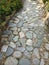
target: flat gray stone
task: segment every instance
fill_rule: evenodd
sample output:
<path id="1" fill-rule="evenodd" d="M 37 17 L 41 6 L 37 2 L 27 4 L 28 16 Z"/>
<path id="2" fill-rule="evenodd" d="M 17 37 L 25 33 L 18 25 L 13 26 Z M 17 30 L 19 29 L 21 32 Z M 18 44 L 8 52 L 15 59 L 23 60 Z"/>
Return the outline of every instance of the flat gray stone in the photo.
<path id="1" fill-rule="evenodd" d="M 27 31 L 26 36 L 27 38 L 32 39 L 33 37 L 32 33 L 28 32 Z"/>
<path id="2" fill-rule="evenodd" d="M 19 37 L 17 36 L 16 35 L 13 39 L 14 42 L 17 42 Z"/>
<path id="3" fill-rule="evenodd" d="M 46 51 L 47 49 L 49 52 L 49 44 L 45 44 Z"/>
<path id="4" fill-rule="evenodd" d="M 18 27 L 22 27 L 23 25 L 23 21 L 19 21 L 21 22 L 18 22 Z"/>
<path id="5" fill-rule="evenodd" d="M 14 23 L 9 23 L 9 27 L 15 27 L 18 26 Z"/>
<path id="6" fill-rule="evenodd" d="M 8 57 L 5 62 L 4 65 L 17 65 L 18 64 L 18 60 L 13 57 Z"/>
<path id="7" fill-rule="evenodd" d="M 13 54 L 14 50 L 13 48 L 9 47 L 8 48 L 6 54 L 7 57 Z"/>
<path id="8" fill-rule="evenodd" d="M 31 65 L 31 64 L 30 60 L 22 58 L 21 60 L 20 58 L 19 65 Z"/>
<path id="9" fill-rule="evenodd" d="M 34 58 L 32 62 L 33 62 L 34 65 L 39 65 L 40 64 L 40 60 L 38 58 Z"/>
<path id="10" fill-rule="evenodd" d="M 0 51 L 0 60 L 4 59 L 3 58 L 3 55 Z"/>

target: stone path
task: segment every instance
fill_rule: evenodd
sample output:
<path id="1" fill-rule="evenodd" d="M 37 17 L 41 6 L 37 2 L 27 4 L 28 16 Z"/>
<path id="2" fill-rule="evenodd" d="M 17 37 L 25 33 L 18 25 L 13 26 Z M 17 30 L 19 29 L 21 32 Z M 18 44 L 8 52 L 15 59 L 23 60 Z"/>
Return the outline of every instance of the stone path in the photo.
<path id="1" fill-rule="evenodd" d="M 39 3 L 40 2 L 35 1 L 31 0 L 33 1 L 29 0 L 26 0 L 24 4 L 24 7 L 21 12 L 20 12 L 16 14 L 15 15 L 12 20 L 9 21 L 11 22 L 9 22 L 7 30 L 5 30 L 2 34 L 2 38 L 1 42 L 4 44 L 1 49 L 0 56 L 0 65 L 4 65 L 2 64 L 7 65 L 49 65 L 49 45 L 46 39 L 46 36 L 44 32 L 44 22 L 42 18 L 43 12 L 43 11 Z"/>

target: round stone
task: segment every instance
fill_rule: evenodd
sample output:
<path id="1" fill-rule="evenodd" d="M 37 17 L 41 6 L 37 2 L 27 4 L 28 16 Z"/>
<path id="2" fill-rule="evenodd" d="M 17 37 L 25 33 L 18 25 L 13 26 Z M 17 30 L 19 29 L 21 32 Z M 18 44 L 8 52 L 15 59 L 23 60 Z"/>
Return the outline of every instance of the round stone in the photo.
<path id="1" fill-rule="evenodd" d="M 32 46 L 28 46 L 26 47 L 27 51 L 32 51 L 33 49 L 33 47 Z"/>
<path id="2" fill-rule="evenodd" d="M 17 58 L 21 58 L 22 54 L 20 51 L 15 51 L 13 55 L 13 56 Z"/>
<path id="3" fill-rule="evenodd" d="M 16 45 L 12 42 L 10 42 L 9 46 L 13 48 L 16 48 Z"/>
<path id="4" fill-rule="evenodd" d="M 16 35 L 13 39 L 14 42 L 17 42 L 19 37 L 17 36 Z"/>
<path id="5" fill-rule="evenodd" d="M 20 58 L 19 65 L 31 65 L 31 64 L 30 60 L 22 58 L 21 60 Z"/>
<path id="6" fill-rule="evenodd" d="M 13 57 L 8 57 L 6 60 L 4 65 L 17 65 L 18 64 L 18 60 Z"/>
<path id="7" fill-rule="evenodd" d="M 13 48 L 9 47 L 8 48 L 6 54 L 6 56 L 9 56 L 13 54 L 14 50 Z"/>
<path id="8" fill-rule="evenodd" d="M 26 36 L 27 38 L 32 39 L 33 37 L 32 33 L 28 32 L 27 31 Z"/>
<path id="9" fill-rule="evenodd" d="M 33 42 L 31 39 L 28 39 L 26 43 L 26 45 L 32 46 Z"/>
<path id="10" fill-rule="evenodd" d="M 32 62 L 33 62 L 34 65 L 39 65 L 40 64 L 40 60 L 38 58 L 34 58 Z"/>
<path id="11" fill-rule="evenodd" d="M 2 61 L 3 55 L 0 51 L 0 61 L 1 59 Z"/>
<path id="12" fill-rule="evenodd" d="M 25 36 L 24 31 L 23 33 L 22 30 L 19 34 L 20 38 L 26 37 Z"/>

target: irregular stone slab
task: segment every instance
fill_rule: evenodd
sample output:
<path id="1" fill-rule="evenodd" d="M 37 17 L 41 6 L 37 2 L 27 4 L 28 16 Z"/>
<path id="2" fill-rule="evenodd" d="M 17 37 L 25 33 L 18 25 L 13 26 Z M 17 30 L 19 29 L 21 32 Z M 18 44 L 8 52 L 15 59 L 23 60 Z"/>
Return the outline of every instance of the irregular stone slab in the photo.
<path id="1" fill-rule="evenodd" d="M 22 58 L 21 60 L 20 58 L 19 65 L 31 65 L 31 64 L 30 60 Z"/>
<path id="2" fill-rule="evenodd" d="M 33 47 L 31 46 L 27 46 L 26 49 L 28 51 L 32 51 L 33 49 Z"/>
<path id="3" fill-rule="evenodd" d="M 9 46 L 13 48 L 16 48 L 16 44 L 12 42 L 10 42 Z"/>
<path id="4" fill-rule="evenodd" d="M 37 58 L 33 58 L 33 61 L 32 61 L 34 65 L 39 65 L 40 64 L 40 60 Z"/>
<path id="5" fill-rule="evenodd" d="M 15 58 L 21 58 L 22 54 L 20 51 L 15 51 L 13 55 Z"/>
<path id="6" fill-rule="evenodd" d="M 49 44 L 45 44 L 46 51 L 47 49 L 49 52 Z"/>
<path id="7" fill-rule="evenodd" d="M 14 28 L 10 28 L 10 30 L 15 31 L 17 31 L 17 27 L 12 27 Z"/>
<path id="8" fill-rule="evenodd" d="M 19 37 L 17 36 L 16 35 L 13 39 L 14 42 L 17 42 Z"/>
<path id="9" fill-rule="evenodd" d="M 32 46 L 33 42 L 31 39 L 28 39 L 26 43 L 26 45 Z"/>
<path id="10" fill-rule="evenodd" d="M 14 50 L 13 48 L 9 47 L 8 48 L 6 54 L 6 56 L 9 56 L 13 54 Z"/>
<path id="11" fill-rule="evenodd" d="M 14 23 L 11 23 L 10 21 L 9 26 L 10 27 L 15 27 L 18 26 Z"/>
<path id="12" fill-rule="evenodd" d="M 26 36 L 27 38 L 32 39 L 33 37 L 32 33 L 28 32 L 27 31 Z"/>
<path id="13" fill-rule="evenodd" d="M 23 52 L 25 51 L 25 48 L 23 47 L 17 47 L 17 50 Z"/>
<path id="14" fill-rule="evenodd" d="M 40 65 L 45 65 L 44 59 L 41 59 Z"/>
<path id="15" fill-rule="evenodd" d="M 38 58 L 40 59 L 39 50 L 38 48 L 35 48 L 33 52 L 33 55 Z"/>
<path id="16" fill-rule="evenodd" d="M 49 55 L 48 52 L 44 52 L 44 58 L 47 59 L 48 59 Z"/>
<path id="17" fill-rule="evenodd" d="M 18 27 L 22 27 L 23 26 L 23 22 L 21 21 L 19 22 L 18 23 Z"/>
<path id="18" fill-rule="evenodd" d="M 1 49 L 2 52 L 6 52 L 8 48 L 8 45 L 3 45 Z"/>
<path id="19" fill-rule="evenodd" d="M 20 38 L 26 37 L 25 36 L 24 31 L 23 33 L 22 30 L 19 34 Z"/>
<path id="20" fill-rule="evenodd" d="M 3 58 L 3 55 L 0 51 L 0 60 L 4 59 Z"/>
<path id="21" fill-rule="evenodd" d="M 17 65 L 18 64 L 18 60 L 13 57 L 8 57 L 6 60 L 4 65 Z"/>

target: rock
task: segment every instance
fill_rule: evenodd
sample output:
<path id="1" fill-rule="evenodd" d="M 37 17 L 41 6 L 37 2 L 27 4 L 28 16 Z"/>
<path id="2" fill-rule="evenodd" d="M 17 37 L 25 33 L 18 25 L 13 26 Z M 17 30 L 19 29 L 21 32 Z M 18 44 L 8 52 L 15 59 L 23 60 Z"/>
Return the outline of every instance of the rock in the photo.
<path id="1" fill-rule="evenodd" d="M 32 33 L 28 32 L 27 31 L 26 36 L 27 38 L 32 39 L 33 37 Z"/>
<path id="2" fill-rule="evenodd" d="M 30 60 L 22 58 L 21 60 L 20 58 L 19 65 L 31 65 L 31 64 Z"/>
<path id="3" fill-rule="evenodd" d="M 6 52 L 8 48 L 8 45 L 3 45 L 1 49 L 2 52 Z"/>
<path id="4" fill-rule="evenodd" d="M 33 58 L 33 61 L 32 61 L 34 65 L 39 65 L 40 64 L 40 60 L 37 58 Z"/>
<path id="5" fill-rule="evenodd" d="M 0 60 L 4 59 L 3 58 L 3 55 L 0 51 Z"/>
<path id="6" fill-rule="evenodd" d="M 33 34 L 33 38 L 37 38 L 37 36 L 34 32 Z"/>
<path id="7" fill-rule="evenodd" d="M 19 37 L 17 36 L 16 35 L 13 39 L 14 42 L 17 42 Z"/>
<path id="8" fill-rule="evenodd" d="M 17 65 L 18 64 L 18 60 L 13 57 L 8 57 L 6 60 L 4 65 Z"/>
<path id="9" fill-rule="evenodd" d="M 40 65 L 45 65 L 44 59 L 41 59 Z"/>
<path id="10" fill-rule="evenodd" d="M 9 27 L 12 27 L 10 28 L 15 27 L 18 26 L 14 23 L 9 22 Z"/>
<path id="11" fill-rule="evenodd" d="M 28 39 L 26 43 L 26 45 L 32 46 L 33 42 L 31 39 Z"/>
<path id="12" fill-rule="evenodd" d="M 13 54 L 14 50 L 13 48 L 9 47 L 8 48 L 6 54 L 6 56 L 9 56 Z"/>
<path id="13" fill-rule="evenodd" d="M 23 47 L 17 47 L 17 50 L 21 52 L 24 52 L 25 50 L 25 48 Z"/>
<path id="14" fill-rule="evenodd" d="M 22 31 L 20 30 L 22 29 L 18 28 L 18 32 Z"/>
<path id="15" fill-rule="evenodd" d="M 13 55 L 15 58 L 21 58 L 22 54 L 20 51 L 15 51 Z"/>
<path id="16" fill-rule="evenodd" d="M 13 31 L 13 34 L 16 35 L 19 33 L 17 31 Z"/>
<path id="17" fill-rule="evenodd" d="M 40 59 L 39 50 L 38 48 L 35 48 L 33 52 L 33 55 L 38 58 Z"/>
<path id="18" fill-rule="evenodd" d="M 15 43 L 11 42 L 10 42 L 9 46 L 13 48 L 17 48 L 16 47 Z"/>
<path id="19" fill-rule="evenodd" d="M 33 49 L 33 47 L 31 46 L 27 46 L 26 49 L 28 51 L 32 51 Z"/>
<path id="20" fill-rule="evenodd" d="M 16 46 L 19 47 L 21 47 L 21 43 L 18 41 L 17 43 L 16 41 Z"/>
<path id="21" fill-rule="evenodd" d="M 19 34 L 20 38 L 26 37 L 25 36 L 24 31 L 23 33 L 22 30 Z"/>
<path id="22" fill-rule="evenodd" d="M 23 21 L 19 21 L 21 22 L 18 22 L 18 27 L 22 27 L 23 25 Z"/>
<path id="23" fill-rule="evenodd" d="M 45 44 L 46 51 L 47 49 L 49 52 L 49 44 Z"/>
<path id="24" fill-rule="evenodd" d="M 24 51 L 24 55 L 28 58 L 30 59 L 31 58 L 31 54 L 27 51 Z"/>
<path id="25" fill-rule="evenodd" d="M 10 28 L 10 30 L 15 31 L 17 31 L 17 27 L 12 27 L 14 28 Z"/>
<path id="26" fill-rule="evenodd" d="M 49 52 L 44 52 L 44 58 L 47 59 L 48 59 L 49 54 L 47 53 Z"/>
<path id="27" fill-rule="evenodd" d="M 19 39 L 20 42 L 22 46 L 26 46 L 26 38 L 23 38 Z"/>

